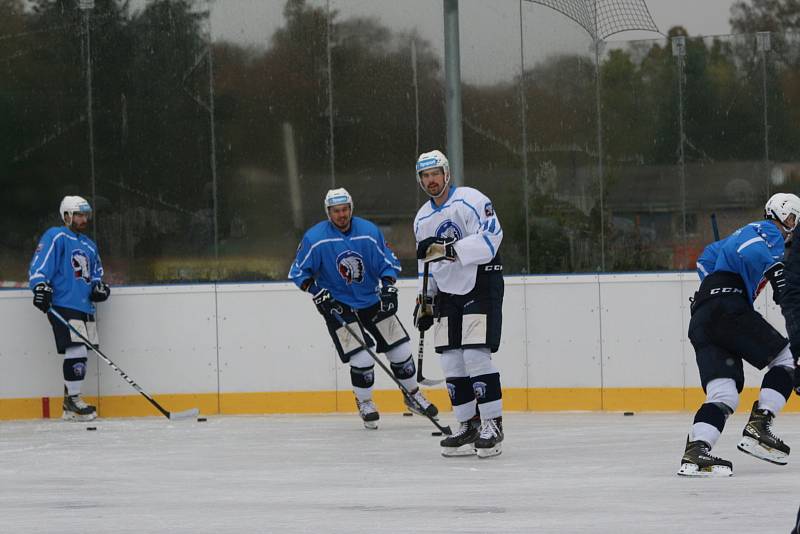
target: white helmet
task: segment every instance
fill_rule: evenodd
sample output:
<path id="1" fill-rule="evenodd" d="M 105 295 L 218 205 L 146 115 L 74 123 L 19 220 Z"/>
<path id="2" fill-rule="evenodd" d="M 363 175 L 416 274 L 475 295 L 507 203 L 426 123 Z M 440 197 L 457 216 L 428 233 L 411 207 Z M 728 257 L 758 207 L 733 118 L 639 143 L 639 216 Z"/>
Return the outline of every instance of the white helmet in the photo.
<path id="1" fill-rule="evenodd" d="M 65 214 L 69 214 L 70 218 L 74 212 L 90 214 L 93 210 L 87 200 L 79 196 L 66 196 L 61 200 L 59 211 L 61 221 L 66 222 L 64 218 Z"/>
<path id="2" fill-rule="evenodd" d="M 440 196 L 446 192 L 450 179 L 450 173 L 449 162 L 445 155 L 440 150 L 432 150 L 434 151 L 424 153 L 420 155 L 416 163 L 416 173 L 417 181 L 421 188 L 427 193 L 427 191 L 423 186 L 420 176 L 421 172 L 429 169 L 441 167 L 445 176 L 445 181 L 443 189 L 437 196 Z"/>
<path id="3" fill-rule="evenodd" d="M 794 194 L 780 193 L 775 193 L 767 202 L 765 206 L 765 218 L 778 221 L 786 230 L 791 231 L 795 228 L 800 221 L 800 198 Z M 790 215 L 794 215 L 794 222 L 789 225 L 786 222 Z"/>
<path id="4" fill-rule="evenodd" d="M 345 188 L 339 188 L 337 189 L 332 189 L 327 192 L 324 203 L 326 214 L 329 214 L 328 209 L 334 206 L 344 204 L 349 204 L 352 212 L 353 208 L 353 202 L 352 197 Z"/>

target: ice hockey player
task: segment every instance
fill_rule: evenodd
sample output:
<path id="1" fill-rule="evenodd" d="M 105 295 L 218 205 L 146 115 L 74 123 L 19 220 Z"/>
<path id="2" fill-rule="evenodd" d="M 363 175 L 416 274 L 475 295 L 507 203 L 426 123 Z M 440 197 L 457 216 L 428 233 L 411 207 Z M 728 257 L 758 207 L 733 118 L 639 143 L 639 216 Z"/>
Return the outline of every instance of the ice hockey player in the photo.
<path id="1" fill-rule="evenodd" d="M 502 395 L 500 374 L 492 359 L 492 354 L 498 350 L 501 338 L 503 297 L 504 293 L 503 267 L 498 250 L 504 234 L 491 201 L 475 188 L 452 186 L 449 163 L 443 152 L 435 150 L 420 155 L 416 164 L 416 179 L 419 185 L 430 197 L 417 213 L 414 223 L 417 252 L 420 268 L 427 262 L 430 274 L 425 295 L 420 292 L 414 314 L 416 327 L 425 332 L 434 324 L 435 351 L 441 355 L 441 363 L 454 413 L 460 425 L 454 434 L 441 441 L 442 455 L 447 457 L 477 454 L 481 458 L 500 455 L 504 437 L 502 419 Z"/>
<path id="2" fill-rule="evenodd" d="M 313 295 L 313 302 L 322 315 L 341 361 L 350 365 L 351 380 L 359 413 L 366 429 L 378 428 L 379 413 L 372 397 L 374 378 L 374 359 L 332 314 L 339 314 L 371 348 L 376 345 L 376 352 L 385 354 L 395 377 L 431 418 L 438 414 L 438 409 L 424 397 L 416 381 L 416 371 L 408 334 L 396 315 L 398 303 L 397 289 L 394 285 L 401 267 L 377 226 L 368 220 L 353 216 L 353 199 L 345 188 L 329 190 L 325 197 L 324 206 L 328 219 L 313 226 L 305 233 L 297 250 L 296 258 L 288 275 L 300 289 Z M 422 415 L 420 409 L 404 395 L 405 403 L 409 410 Z"/>
<path id="3" fill-rule="evenodd" d="M 744 384 L 743 360 L 758 369 L 768 369 L 763 378 L 758 399 L 754 404 L 737 449 L 772 463 L 782 465 L 787 463 L 790 449 L 772 430 L 773 420 L 785 405 L 792 391 L 794 364 L 788 341 L 754 309 L 753 302 L 767 282 L 771 285 L 775 301 L 780 305 L 786 284 L 783 265 L 785 242 L 800 219 L 800 198 L 790 194 L 779 193 L 772 196 L 765 205 L 765 219 L 748 224 L 724 239 L 706 246 L 697 263 L 701 284 L 693 299 L 688 336 L 694 348 L 702 386 L 706 394 L 706 400 L 695 414 L 678 474 L 686 476 L 730 476 L 733 472 L 731 462 L 709 454 L 721 435 L 727 418 L 737 409 Z"/>
<path id="4" fill-rule="evenodd" d="M 29 286 L 33 292 L 33 305 L 47 314 L 54 333 L 57 352 L 64 355 L 63 366 L 64 387 L 63 420 L 88 421 L 96 418 L 96 408 L 86 403 L 81 397 L 81 386 L 85 378 L 87 357 L 87 348 L 84 342 L 62 323 L 48 313 L 51 306 L 56 310 L 79 331 L 96 345 L 98 341 L 95 319 L 95 303 L 107 300 L 110 295 L 110 288 L 102 279 L 104 273 L 98 249 L 95 243 L 85 235 L 92 211 L 88 202 L 80 196 L 65 196 L 60 204 L 59 213 L 63 226 L 49 228 L 40 239 L 31 262 L 29 272 Z"/>

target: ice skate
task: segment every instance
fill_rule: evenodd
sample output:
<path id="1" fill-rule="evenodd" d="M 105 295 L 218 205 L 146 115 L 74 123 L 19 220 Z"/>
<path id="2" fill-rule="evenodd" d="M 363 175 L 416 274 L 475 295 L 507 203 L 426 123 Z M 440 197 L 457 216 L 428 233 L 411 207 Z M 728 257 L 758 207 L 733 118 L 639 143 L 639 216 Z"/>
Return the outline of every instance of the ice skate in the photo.
<path id="1" fill-rule="evenodd" d="M 784 465 L 788 463 L 788 457 L 790 453 L 790 447 L 772 433 L 771 426 L 775 416 L 768 410 L 758 408 L 758 400 L 753 405 L 750 417 L 743 431 L 743 437 L 737 446 L 739 450 L 753 456 L 778 465 Z"/>
<path id="2" fill-rule="evenodd" d="M 418 415 L 430 417 L 436 419 L 439 412 L 437 407 L 429 401 L 428 401 L 419 388 L 417 388 L 414 392 L 408 394 L 417 401 L 415 404 L 408 396 L 404 396 L 404 402 L 408 410 Z M 424 411 L 424 414 L 417 405 L 417 403 L 421 406 Z"/>
<path id="3" fill-rule="evenodd" d="M 65 394 L 63 402 L 62 420 L 79 421 L 89 421 L 94 420 L 97 416 L 96 407 L 88 404 L 81 398 L 79 394 L 70 396 Z"/>
<path id="4" fill-rule="evenodd" d="M 372 399 L 362 401 L 356 398 L 357 406 L 365 428 L 370 429 L 378 429 L 378 421 L 380 417 L 375 404 Z"/>
<path id="5" fill-rule="evenodd" d="M 689 442 L 687 437 L 686 449 L 681 461 L 681 465 L 677 474 L 681 476 L 706 477 L 717 477 L 732 476 L 732 462 L 716 457 L 710 454 L 710 447 L 706 442 L 698 440 Z"/>
<path id="6" fill-rule="evenodd" d="M 461 422 L 457 431 L 452 435 L 440 441 L 441 451 L 442 456 L 448 457 L 469 456 L 476 454 L 475 443 L 479 436 L 480 420 L 477 415 L 467 421 Z"/>
<path id="7" fill-rule="evenodd" d="M 487 458 L 499 455 L 502 451 L 502 442 L 504 438 L 502 424 L 502 416 L 484 420 L 481 423 L 479 438 L 475 442 L 475 447 L 479 458 Z"/>

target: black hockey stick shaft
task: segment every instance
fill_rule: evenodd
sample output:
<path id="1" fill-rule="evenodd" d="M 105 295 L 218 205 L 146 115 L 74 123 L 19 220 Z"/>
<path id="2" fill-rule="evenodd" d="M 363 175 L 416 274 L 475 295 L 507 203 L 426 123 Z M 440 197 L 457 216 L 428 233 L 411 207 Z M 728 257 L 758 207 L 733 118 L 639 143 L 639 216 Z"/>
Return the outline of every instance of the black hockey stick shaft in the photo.
<path id="1" fill-rule="evenodd" d="M 92 350 L 138 392 L 143 396 L 162 414 L 169 419 L 174 419 L 176 414 L 169 412 L 158 403 L 111 360 L 92 344 L 92 342 L 88 339 L 62 316 L 62 315 L 52 307 L 47 311 L 71 330 L 76 335 Z M 187 416 L 191 414 L 196 415 L 195 408 L 181 413 L 183 416 L 184 412 Z"/>
<path id="2" fill-rule="evenodd" d="M 419 332 L 419 339 L 417 363 L 417 381 L 418 383 L 430 386 L 440 384 L 444 380 L 434 380 L 426 379 L 423 374 L 424 345 L 425 331 L 420 329 Z M 429 262 L 424 262 L 423 275 L 422 290 L 420 306 L 425 306 L 424 298 L 426 297 L 429 272 Z"/>
<path id="3" fill-rule="evenodd" d="M 715 242 L 720 240 L 719 230 L 716 215 L 715 213 L 711 213 L 710 217 L 714 239 Z"/>
<path id="4" fill-rule="evenodd" d="M 338 311 L 332 309 L 331 313 L 356 341 L 386 373 L 396 384 L 405 398 L 415 405 L 419 410 L 419 412 L 429 419 L 444 435 L 452 435 L 452 431 L 449 426 L 441 426 L 436 420 L 426 413 L 424 408 L 409 392 L 390 370 L 366 344 L 364 340 L 358 334 L 344 319 Z"/>

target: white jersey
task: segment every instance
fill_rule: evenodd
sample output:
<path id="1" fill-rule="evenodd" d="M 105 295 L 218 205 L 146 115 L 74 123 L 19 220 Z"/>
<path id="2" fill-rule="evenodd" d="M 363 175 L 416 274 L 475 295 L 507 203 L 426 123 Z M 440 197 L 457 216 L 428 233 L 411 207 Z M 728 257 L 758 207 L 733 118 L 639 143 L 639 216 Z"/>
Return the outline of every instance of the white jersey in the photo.
<path id="1" fill-rule="evenodd" d="M 451 187 L 447 193 L 447 200 L 441 207 L 437 207 L 433 200 L 428 201 L 419 209 L 414 222 L 414 230 L 417 243 L 428 237 L 455 237 L 457 241 L 454 246 L 457 257 L 456 261 L 442 261 L 431 263 L 429 267 L 432 280 L 429 280 L 429 293 L 434 293 L 438 290 L 451 294 L 462 295 L 469 293 L 475 286 L 478 266 L 492 261 L 497 254 L 503 235 L 499 220 L 496 215 L 491 200 L 478 190 L 468 187 Z"/>

